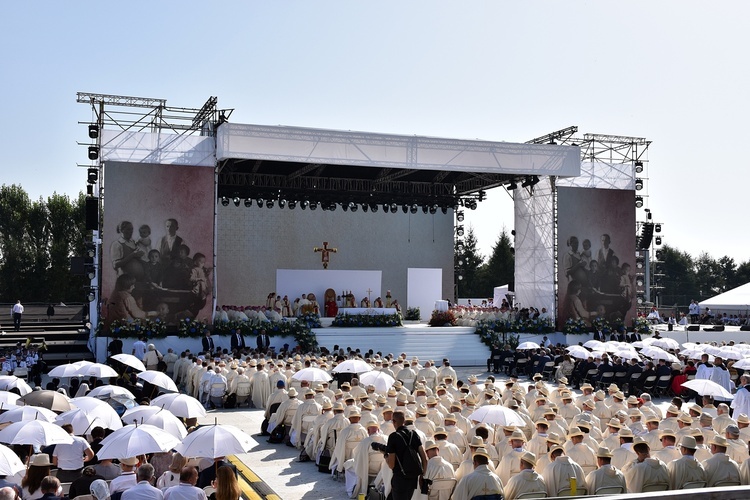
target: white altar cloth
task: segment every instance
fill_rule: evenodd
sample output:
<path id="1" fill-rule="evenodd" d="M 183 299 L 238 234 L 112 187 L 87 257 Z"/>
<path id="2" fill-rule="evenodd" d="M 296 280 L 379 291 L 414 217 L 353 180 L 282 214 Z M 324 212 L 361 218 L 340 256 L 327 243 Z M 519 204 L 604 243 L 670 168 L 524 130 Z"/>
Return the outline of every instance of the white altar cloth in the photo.
<path id="1" fill-rule="evenodd" d="M 338 312 L 342 314 L 349 315 L 391 315 L 396 314 L 397 311 L 396 308 L 339 308 Z"/>

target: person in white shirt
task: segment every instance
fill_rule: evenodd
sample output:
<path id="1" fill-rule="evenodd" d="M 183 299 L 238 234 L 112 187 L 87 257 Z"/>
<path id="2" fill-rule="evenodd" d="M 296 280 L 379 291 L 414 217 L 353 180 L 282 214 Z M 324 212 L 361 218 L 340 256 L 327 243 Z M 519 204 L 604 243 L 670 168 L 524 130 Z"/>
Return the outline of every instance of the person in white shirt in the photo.
<path id="1" fill-rule="evenodd" d="M 141 338 L 134 342 L 132 350 L 132 354 L 137 358 L 142 361 L 143 361 L 146 353 L 147 345 L 143 338 Z"/>
<path id="2" fill-rule="evenodd" d="M 20 331 L 21 321 L 24 310 L 24 306 L 21 304 L 20 300 L 17 300 L 16 304 L 14 304 L 11 310 L 11 314 L 13 319 L 14 325 L 14 331 Z"/>
<path id="3" fill-rule="evenodd" d="M 139 467 L 136 474 L 138 483 L 134 486 L 125 490 L 121 495 L 122 500 L 163 500 L 164 496 L 162 491 L 151 484 L 154 479 L 154 467 L 150 464 L 146 463 Z"/>
<path id="4" fill-rule="evenodd" d="M 134 457 L 127 457 L 129 458 L 120 459 L 120 466 L 122 470 L 121 475 L 113 479 L 110 484 L 110 493 L 113 494 L 118 491 L 124 491 L 135 486 L 137 483 L 135 468 L 138 463 L 138 459 Z"/>
<path id="5" fill-rule="evenodd" d="M 187 466 L 182 469 L 180 476 L 180 480 L 179 484 L 168 488 L 164 491 L 164 500 L 207 500 L 207 495 L 203 490 L 195 486 L 198 480 L 198 473 L 195 467 Z"/>
<path id="6" fill-rule="evenodd" d="M 73 435 L 73 426 L 70 424 L 66 424 L 61 427 L 69 433 L 73 440 L 71 444 L 57 444 L 53 453 L 53 465 L 59 468 L 57 476 L 62 482 L 71 482 L 80 477 L 84 463 L 93 459 L 94 453 L 87 440 L 81 437 Z"/>

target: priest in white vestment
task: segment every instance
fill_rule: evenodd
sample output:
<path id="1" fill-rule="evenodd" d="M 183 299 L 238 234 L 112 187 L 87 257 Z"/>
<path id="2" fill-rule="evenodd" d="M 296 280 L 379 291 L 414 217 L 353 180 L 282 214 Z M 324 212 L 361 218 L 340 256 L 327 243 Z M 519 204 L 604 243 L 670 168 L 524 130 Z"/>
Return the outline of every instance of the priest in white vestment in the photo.
<path id="1" fill-rule="evenodd" d="M 503 495 L 503 483 L 500 478 L 489 470 L 488 465 L 490 457 L 485 448 L 479 448 L 474 454 L 473 458 L 474 464 L 474 471 L 460 480 L 456 486 L 451 500 L 470 500 L 477 496 L 486 495 Z"/>
<path id="2" fill-rule="evenodd" d="M 525 452 L 520 459 L 521 472 L 511 477 L 509 481 L 504 488 L 504 496 L 505 500 L 514 500 L 523 494 L 537 493 L 546 494 L 546 485 L 543 478 L 533 469 L 536 465 L 536 456 L 530 452 Z"/>
<path id="3" fill-rule="evenodd" d="M 302 449 L 309 430 L 313 422 L 321 412 L 322 406 L 314 399 L 315 395 L 314 391 L 308 388 L 304 393 L 304 401 L 298 407 L 292 420 L 290 435 L 290 441 L 298 450 Z"/>
<path id="4" fill-rule="evenodd" d="M 424 446 L 428 459 L 426 472 L 423 477 L 430 482 L 427 498 L 429 500 L 449 500 L 455 487 L 456 481 L 452 465 L 441 457 L 439 448 L 433 440 L 427 440 Z"/>
<path id="5" fill-rule="evenodd" d="M 380 431 L 378 420 L 371 416 L 364 423 L 368 436 L 357 444 L 354 450 L 353 457 L 345 462 L 344 466 L 346 479 L 347 492 L 351 498 L 357 498 L 358 494 L 366 494 L 370 483 L 379 473 L 385 462 L 385 458 L 383 453 L 372 448 L 372 443 L 386 444 L 386 438 Z"/>
<path id="6" fill-rule="evenodd" d="M 348 419 L 350 424 L 338 433 L 330 464 L 330 470 L 341 473 L 344 469 L 344 463 L 349 459 L 353 457 L 354 450 L 359 442 L 366 438 L 368 434 L 366 430 L 360 423 L 361 413 L 357 407 L 350 407 Z"/>

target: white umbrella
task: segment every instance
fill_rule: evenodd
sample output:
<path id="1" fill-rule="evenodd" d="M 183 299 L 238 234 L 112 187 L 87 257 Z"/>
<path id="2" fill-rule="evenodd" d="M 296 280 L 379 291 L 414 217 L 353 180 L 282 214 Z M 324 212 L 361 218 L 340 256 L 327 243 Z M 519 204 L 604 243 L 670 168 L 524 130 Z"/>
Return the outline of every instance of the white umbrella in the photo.
<path id="1" fill-rule="evenodd" d="M 567 348 L 569 355 L 577 359 L 586 359 L 591 353 L 584 347 L 578 345 L 574 345 Z"/>
<path id="2" fill-rule="evenodd" d="M 704 350 L 705 353 L 711 354 L 715 356 L 720 355 L 721 349 L 717 346 L 712 345 L 708 345 Z"/>
<path id="3" fill-rule="evenodd" d="M 182 441 L 187 435 L 187 430 L 182 422 L 168 410 L 160 409 L 160 411 L 152 415 L 143 422 L 146 424 L 153 425 L 171 434 Z"/>
<path id="4" fill-rule="evenodd" d="M 19 391 L 21 396 L 24 396 L 32 392 L 32 388 L 22 379 L 15 376 L 6 375 L 2 375 L 0 378 L 0 390 L 7 391 L 16 387 Z"/>
<path id="5" fill-rule="evenodd" d="M 164 410 L 159 406 L 138 405 L 127 410 L 122 414 L 121 420 L 127 423 L 140 423 L 143 419 L 143 423 L 154 414 Z"/>
<path id="6" fill-rule="evenodd" d="M 5 391 L 0 391 L 0 403 L 7 403 L 13 405 L 17 405 L 17 402 L 20 397 L 22 397 L 17 394 Z"/>
<path id="7" fill-rule="evenodd" d="M 54 423 L 61 426 L 64 425 L 69 424 L 73 426 L 73 432 L 75 435 L 82 436 L 90 432 L 93 428 L 98 426 L 103 427 L 107 427 L 106 423 L 98 417 L 89 415 L 83 410 L 78 408 L 64 412 L 55 419 Z"/>
<path id="8" fill-rule="evenodd" d="M 137 378 L 144 380 L 156 386 L 172 392 L 180 392 L 173 380 L 166 373 L 154 370 L 147 370 L 137 374 Z"/>
<path id="9" fill-rule="evenodd" d="M 4 443 L 29 445 L 42 447 L 54 444 L 69 444 L 73 442 L 72 436 L 60 427 L 52 423 L 41 420 L 32 420 L 13 423 L 0 431 L 0 442 Z"/>
<path id="10" fill-rule="evenodd" d="M 516 412 L 502 405 L 484 405 L 468 416 L 469 420 L 485 423 L 507 426 L 515 425 L 516 426 L 524 426 L 525 422 Z"/>
<path id="11" fill-rule="evenodd" d="M 518 350 L 539 349 L 540 345 L 534 342 L 528 341 L 519 344 L 516 349 Z"/>
<path id="12" fill-rule="evenodd" d="M 362 374 L 359 376 L 360 384 L 365 386 L 372 385 L 375 387 L 376 391 L 384 393 L 392 386 L 395 381 L 395 379 L 386 373 L 377 370 L 373 370 Z"/>
<path id="13" fill-rule="evenodd" d="M 750 370 L 750 358 L 744 358 L 734 363 L 733 366 L 735 368 L 745 370 Z"/>
<path id="14" fill-rule="evenodd" d="M 253 438 L 238 428 L 230 425 L 205 425 L 192 432 L 179 444 L 175 446 L 175 450 L 184 456 L 206 458 L 215 458 L 237 454 L 246 453 L 258 443 Z"/>
<path id="15" fill-rule="evenodd" d="M 51 377 L 67 378 L 72 377 L 80 376 L 80 370 L 86 366 L 94 363 L 88 361 L 80 361 L 78 362 L 70 363 L 57 366 L 50 370 L 48 374 Z"/>
<path id="16" fill-rule="evenodd" d="M 194 397 L 184 394 L 171 393 L 160 396 L 154 399 L 151 403 L 152 406 L 161 407 L 168 410 L 177 417 L 188 418 L 206 417 L 206 411 L 202 404 Z"/>
<path id="17" fill-rule="evenodd" d="M 53 422 L 58 415 L 54 412 L 43 407 L 29 406 L 19 406 L 0 415 L 0 423 L 15 422 L 35 420 L 42 420 L 48 422 Z"/>
<path id="18" fill-rule="evenodd" d="M 350 359 L 342 362 L 332 369 L 332 373 L 351 373 L 356 374 L 370 371 L 374 368 L 364 361 L 357 359 Z"/>
<path id="19" fill-rule="evenodd" d="M 100 363 L 93 363 L 93 364 L 85 366 L 79 370 L 79 375 L 87 377 L 106 378 L 117 377 L 119 374 L 111 366 Z"/>
<path id="20" fill-rule="evenodd" d="M 144 424 L 142 425 L 127 425 L 108 436 L 101 442 L 102 448 L 96 453 L 99 459 L 119 459 L 154 453 L 170 451 L 181 441 L 167 432 L 152 425 Z"/>
<path id="21" fill-rule="evenodd" d="M 130 354 L 121 353 L 123 354 L 119 354 L 111 356 L 111 359 L 114 359 L 127 366 L 133 368 L 138 371 L 145 371 L 146 369 L 145 365 L 136 357 Z"/>
<path id="22" fill-rule="evenodd" d="M 700 345 L 692 342 L 686 342 L 682 344 L 682 347 L 686 349 L 695 349 L 695 348 Z"/>
<path id="23" fill-rule="evenodd" d="M 727 346 L 721 348 L 719 352 L 719 356 L 725 359 L 739 360 L 743 358 L 743 354 L 741 353 L 739 349 Z"/>
<path id="24" fill-rule="evenodd" d="M 654 341 L 651 345 L 666 349 L 679 349 L 680 345 L 677 341 L 671 338 L 659 338 Z"/>
<path id="25" fill-rule="evenodd" d="M 16 453 L 5 445 L 0 445 L 0 475 L 11 476 L 26 469 L 25 465 L 21 461 Z"/>
<path id="26" fill-rule="evenodd" d="M 308 367 L 310 368 L 305 368 L 298 371 L 293 374 L 292 378 L 296 380 L 304 380 L 312 382 L 330 382 L 332 378 L 329 373 L 319 368 L 313 367 Z"/>
<path id="27" fill-rule="evenodd" d="M 681 387 L 693 390 L 700 395 L 705 395 L 725 400 L 734 399 L 734 395 L 730 393 L 723 387 L 717 383 L 707 379 L 694 379 L 683 383 Z"/>
<path id="28" fill-rule="evenodd" d="M 592 340 L 589 340 L 583 344 L 583 347 L 590 348 L 588 349 L 593 349 L 597 347 L 602 346 L 604 343 L 598 340 Z"/>
<path id="29" fill-rule="evenodd" d="M 114 430 L 117 430 L 123 426 L 119 416 L 112 406 L 103 400 L 92 397 L 86 396 L 85 397 L 73 398 L 70 402 L 88 414 L 91 417 L 97 417 L 105 424 L 101 426 Z"/>
<path id="30" fill-rule="evenodd" d="M 123 387 L 112 385 L 105 385 L 95 388 L 86 395 L 93 398 L 102 398 L 111 397 L 124 396 L 130 399 L 136 399 L 132 392 Z"/>

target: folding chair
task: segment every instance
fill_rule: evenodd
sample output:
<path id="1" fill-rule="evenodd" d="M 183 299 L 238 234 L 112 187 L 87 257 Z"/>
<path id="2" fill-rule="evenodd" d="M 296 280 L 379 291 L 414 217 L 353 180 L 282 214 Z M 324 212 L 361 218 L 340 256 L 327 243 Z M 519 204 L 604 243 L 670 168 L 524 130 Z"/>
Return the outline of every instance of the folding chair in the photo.
<path id="1" fill-rule="evenodd" d="M 669 388 L 669 384 L 671 380 L 671 375 L 664 375 L 659 377 L 655 385 L 654 390 L 655 395 L 667 395 Z"/>
<path id="2" fill-rule="evenodd" d="M 692 482 L 688 482 L 684 483 L 681 489 L 701 489 L 706 487 L 706 481 L 690 481 Z"/>
<path id="3" fill-rule="evenodd" d="M 656 383 L 656 379 L 657 379 L 656 375 L 654 375 L 647 377 L 645 381 L 643 387 L 643 392 L 651 392 L 654 388 Z"/>
<path id="4" fill-rule="evenodd" d="M 644 484 L 642 487 L 642 493 L 652 492 L 665 491 L 669 490 L 669 486 L 668 483 L 662 482 L 655 482 L 657 483 Z"/>
<path id="5" fill-rule="evenodd" d="M 595 495 L 613 495 L 625 493 L 621 486 L 604 486 L 596 489 L 595 491 Z"/>
<path id="6" fill-rule="evenodd" d="M 615 374 L 615 372 L 604 372 L 601 377 L 598 383 L 598 387 L 603 390 L 604 390 L 613 382 Z"/>

